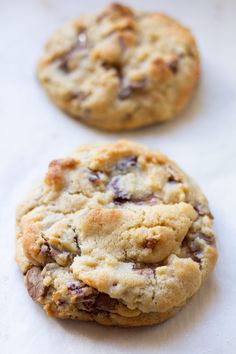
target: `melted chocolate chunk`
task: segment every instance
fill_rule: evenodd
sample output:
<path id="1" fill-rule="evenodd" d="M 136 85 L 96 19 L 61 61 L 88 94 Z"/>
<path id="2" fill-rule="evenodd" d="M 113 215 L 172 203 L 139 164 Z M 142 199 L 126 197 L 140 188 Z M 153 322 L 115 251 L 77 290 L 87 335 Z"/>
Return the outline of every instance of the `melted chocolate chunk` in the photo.
<path id="1" fill-rule="evenodd" d="M 67 302 L 65 300 L 61 299 L 60 299 L 56 301 L 57 306 L 62 306 Z"/>
<path id="2" fill-rule="evenodd" d="M 122 158 L 119 160 L 118 161 L 116 167 L 118 169 L 121 171 L 125 171 L 129 169 L 137 166 L 137 156 L 128 156 L 123 158 Z"/>
<path id="3" fill-rule="evenodd" d="M 91 297 L 86 299 L 85 298 L 82 302 L 83 307 L 86 311 L 90 312 L 94 310 L 94 306 L 96 299 L 96 297 L 94 296 Z"/>
<path id="4" fill-rule="evenodd" d="M 89 95 L 89 93 L 83 91 L 79 91 L 79 90 L 75 92 L 69 92 L 66 98 L 67 101 L 77 100 L 81 102 L 85 100 Z"/>
<path id="5" fill-rule="evenodd" d="M 45 241 L 40 247 L 40 253 L 47 257 L 55 257 L 61 252 L 51 246 L 46 240 Z"/>
<path id="6" fill-rule="evenodd" d="M 101 182 L 101 178 L 102 174 L 100 171 L 96 171 L 90 170 L 88 179 L 89 179 L 90 182 L 97 185 L 98 184 Z"/>
<path id="7" fill-rule="evenodd" d="M 126 203 L 130 201 L 130 199 L 123 196 L 119 196 L 115 198 L 114 201 L 115 204 L 120 205 Z"/>
<path id="8" fill-rule="evenodd" d="M 47 241 L 43 243 L 40 247 L 40 253 L 41 253 L 47 256 L 51 256 L 51 248 L 48 242 Z"/>
<path id="9" fill-rule="evenodd" d="M 198 263 L 202 263 L 201 262 L 202 251 L 200 246 L 197 242 L 195 237 L 193 238 L 188 237 L 190 236 L 186 236 L 183 242 L 183 246 L 185 246 L 187 250 L 187 256 L 191 258 L 193 260 Z"/>
<path id="10" fill-rule="evenodd" d="M 114 310 L 118 302 L 117 300 L 112 298 L 108 295 L 104 293 L 99 293 L 97 297 L 94 305 L 95 309 L 100 310 L 106 311 L 110 311 Z"/>
<path id="11" fill-rule="evenodd" d="M 43 283 L 43 279 L 40 268 L 35 266 L 36 267 L 33 267 L 29 270 L 27 272 L 25 278 L 26 285 L 28 292 L 32 299 L 36 301 L 38 299 L 42 296 L 46 294 L 45 293 L 46 288 Z"/>
<path id="12" fill-rule="evenodd" d="M 100 178 L 98 172 L 94 171 L 90 173 L 89 180 L 90 182 L 95 183 L 100 180 Z"/>
<path id="13" fill-rule="evenodd" d="M 118 96 L 119 98 L 119 99 L 123 100 L 129 98 L 131 96 L 132 92 L 132 88 L 129 86 L 125 87 L 123 87 L 120 91 Z"/>
<path id="14" fill-rule="evenodd" d="M 172 60 L 167 63 L 168 66 L 171 71 L 175 74 L 177 74 L 178 70 L 178 66 L 179 62 L 178 58 L 176 58 Z"/>
<path id="15" fill-rule="evenodd" d="M 84 294 L 78 299 L 79 303 L 82 304 L 83 308 L 87 311 L 94 311 L 95 307 L 95 303 L 97 298 L 99 294 L 99 292 L 95 289 L 86 287 L 85 290 Z"/>
<path id="16" fill-rule="evenodd" d="M 59 69 L 66 73 L 69 73 L 70 72 L 68 64 L 69 56 L 68 52 L 62 59 L 60 64 L 59 65 Z"/>
<path id="17" fill-rule="evenodd" d="M 117 64 L 114 63 L 110 64 L 112 63 L 103 62 L 102 65 L 102 67 L 106 69 L 107 70 L 115 70 L 116 74 L 117 74 L 118 78 L 122 79 L 122 71 L 121 67 Z"/>
<path id="18" fill-rule="evenodd" d="M 174 183 L 172 184 L 178 183 L 182 183 L 182 178 L 176 170 L 172 165 L 167 165 L 166 167 L 167 169 L 168 177 L 167 179 L 168 183 Z"/>
<path id="19" fill-rule="evenodd" d="M 176 184 L 181 183 L 180 181 L 176 179 L 173 175 L 172 175 L 168 177 L 168 183 L 172 184 Z"/>
<path id="20" fill-rule="evenodd" d="M 77 250 L 77 253 L 76 254 L 80 256 L 81 254 L 81 249 L 79 243 L 79 236 L 76 234 L 73 238 L 75 242 Z"/>
<path id="21" fill-rule="evenodd" d="M 118 204 L 122 204 L 126 202 L 130 201 L 130 195 L 126 191 L 122 191 L 122 190 L 119 185 L 119 180 L 120 180 L 119 176 L 114 176 L 116 177 L 113 177 L 109 185 L 114 193 L 114 203 Z"/>
<path id="22" fill-rule="evenodd" d="M 87 36 L 86 31 L 82 31 L 78 34 L 77 39 L 77 40 L 74 46 L 65 54 L 61 57 L 61 61 L 59 65 L 59 67 L 63 72 L 68 73 L 70 72 L 69 63 L 69 61 L 77 50 L 81 50 L 86 49 L 88 44 L 88 40 Z"/>
<path id="23" fill-rule="evenodd" d="M 131 81 L 126 85 L 123 86 L 120 91 L 118 95 L 118 97 L 122 100 L 129 98 L 134 92 L 137 92 L 145 88 L 147 84 L 147 80 L 146 79 L 142 79 L 142 80 Z"/>
<path id="24" fill-rule="evenodd" d="M 80 282 L 78 283 L 72 283 L 68 285 L 67 289 L 70 291 L 71 291 L 76 294 L 83 294 L 83 289 L 86 285 L 84 283 Z"/>

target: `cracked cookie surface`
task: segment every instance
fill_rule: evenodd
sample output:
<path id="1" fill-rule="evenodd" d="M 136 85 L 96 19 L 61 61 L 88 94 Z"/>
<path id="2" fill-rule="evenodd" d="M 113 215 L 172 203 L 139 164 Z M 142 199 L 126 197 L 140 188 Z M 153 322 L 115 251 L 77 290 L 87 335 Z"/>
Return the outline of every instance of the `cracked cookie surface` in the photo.
<path id="1" fill-rule="evenodd" d="M 197 291 L 209 273 L 213 270 L 217 257 L 214 234 L 212 230 L 212 215 L 209 210 L 207 200 L 198 187 L 175 163 L 159 152 L 151 151 L 140 145 L 123 140 L 112 144 L 81 146 L 67 158 L 55 160 L 50 163 L 43 181 L 38 185 L 18 208 L 17 219 L 17 261 L 24 275 L 29 295 L 36 301 L 40 303 L 48 314 L 62 318 L 92 320 L 109 325 L 135 326 L 158 323 L 175 314 Z"/>
<path id="2" fill-rule="evenodd" d="M 200 69 L 199 56 L 195 41 L 190 31 L 173 19 L 161 13 L 153 13 L 139 12 L 119 4 L 112 4 L 96 16 L 83 16 L 66 24 L 53 35 L 46 44 L 44 53 L 38 65 L 38 78 L 48 94 L 57 105 L 63 110 L 86 124 L 110 131 L 118 131 L 136 128 L 168 120 L 176 116 L 187 104 L 198 81 Z"/>

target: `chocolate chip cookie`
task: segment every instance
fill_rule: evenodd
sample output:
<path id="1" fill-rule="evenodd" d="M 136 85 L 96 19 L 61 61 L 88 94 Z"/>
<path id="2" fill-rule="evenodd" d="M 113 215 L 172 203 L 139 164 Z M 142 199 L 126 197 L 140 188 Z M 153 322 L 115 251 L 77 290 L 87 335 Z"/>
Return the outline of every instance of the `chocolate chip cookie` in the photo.
<path id="1" fill-rule="evenodd" d="M 132 129 L 168 120 L 176 116 L 187 104 L 199 79 L 199 56 L 195 41 L 190 31 L 175 20 L 161 13 L 150 13 L 132 10 L 126 6 L 114 3 L 109 6 L 96 16 L 83 16 L 66 24 L 53 35 L 46 45 L 44 54 L 38 65 L 38 78 L 48 94 L 59 107 L 72 116 L 89 125 L 110 131 L 119 131 Z"/>
<path id="2" fill-rule="evenodd" d="M 138 326 L 159 323 L 174 315 L 197 291 L 213 269 L 217 258 L 214 234 L 212 228 L 212 215 L 208 207 L 208 202 L 197 185 L 173 162 L 160 152 L 151 151 L 140 145 L 123 140 L 112 144 L 96 145 L 86 145 L 79 148 L 67 158 L 52 161 L 42 182 L 35 188 L 18 209 L 17 222 L 17 250 L 16 259 L 22 271 L 29 294 L 36 302 L 40 303 L 48 314 L 56 317 L 95 321 L 105 325 Z"/>

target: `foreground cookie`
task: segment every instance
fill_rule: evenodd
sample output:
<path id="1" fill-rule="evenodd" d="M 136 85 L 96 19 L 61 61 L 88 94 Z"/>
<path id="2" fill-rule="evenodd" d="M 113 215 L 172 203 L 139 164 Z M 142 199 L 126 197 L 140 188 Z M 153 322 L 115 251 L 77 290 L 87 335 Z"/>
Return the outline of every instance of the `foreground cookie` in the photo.
<path id="1" fill-rule="evenodd" d="M 171 119 L 185 107 L 191 96 L 199 77 L 199 57 L 195 42 L 190 31 L 171 18 L 159 13 L 136 12 L 122 5 L 112 4 L 101 13 L 96 16 L 84 16 L 67 24 L 55 33 L 47 43 L 44 55 L 38 66 L 38 75 L 39 79 L 49 95 L 62 110 L 90 125 L 111 131 L 131 129 Z"/>
<path id="2" fill-rule="evenodd" d="M 17 261 L 25 277 L 25 282 L 31 297 L 42 305 L 47 314 L 63 318 L 69 318 L 95 321 L 107 325 L 138 326 L 162 322 L 173 315 L 194 295 L 215 265 L 217 255 L 212 227 L 212 216 L 208 208 L 207 200 L 193 181 L 183 173 L 176 164 L 160 153 L 148 151 L 145 147 L 126 141 L 119 141 L 114 144 L 82 146 L 67 158 L 51 161 L 43 182 L 38 186 L 19 208 L 17 220 Z"/>

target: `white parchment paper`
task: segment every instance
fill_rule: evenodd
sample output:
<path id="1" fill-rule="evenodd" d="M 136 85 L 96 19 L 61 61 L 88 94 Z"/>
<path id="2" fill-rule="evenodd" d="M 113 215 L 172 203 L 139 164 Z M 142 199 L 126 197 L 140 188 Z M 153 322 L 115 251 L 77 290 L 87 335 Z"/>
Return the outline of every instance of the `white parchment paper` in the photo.
<path id="1" fill-rule="evenodd" d="M 106 1 L 76 0 L 0 0 L 0 180 L 0 354 L 103 353 L 132 353 L 137 354 L 168 353 L 205 354 L 209 353 L 236 354 L 236 161 L 236 2 L 232 0 L 158 0 L 126 1 L 139 8 L 166 11 L 191 27 L 197 38 L 202 57 L 202 81 L 197 93 L 185 113 L 177 120 L 167 124 L 124 134 L 107 134 L 88 128 L 64 115 L 49 101 L 35 78 L 35 65 L 46 39 L 57 26 L 85 11 L 95 11 L 103 7 Z M 208 197 L 215 220 L 214 226 L 218 239 L 219 261 L 213 275 L 198 293 L 177 316 L 162 325 L 139 329 L 105 328 L 95 324 L 56 320 L 46 316 L 39 306 L 33 303 L 26 292 L 21 275 L 14 261 L 14 230 L 15 208 L 24 195 L 42 175 L 51 159 L 61 157 L 82 143 L 97 141 L 113 141 L 119 137 L 125 137 L 161 150 L 178 162 L 186 171 L 196 179 Z"/>

